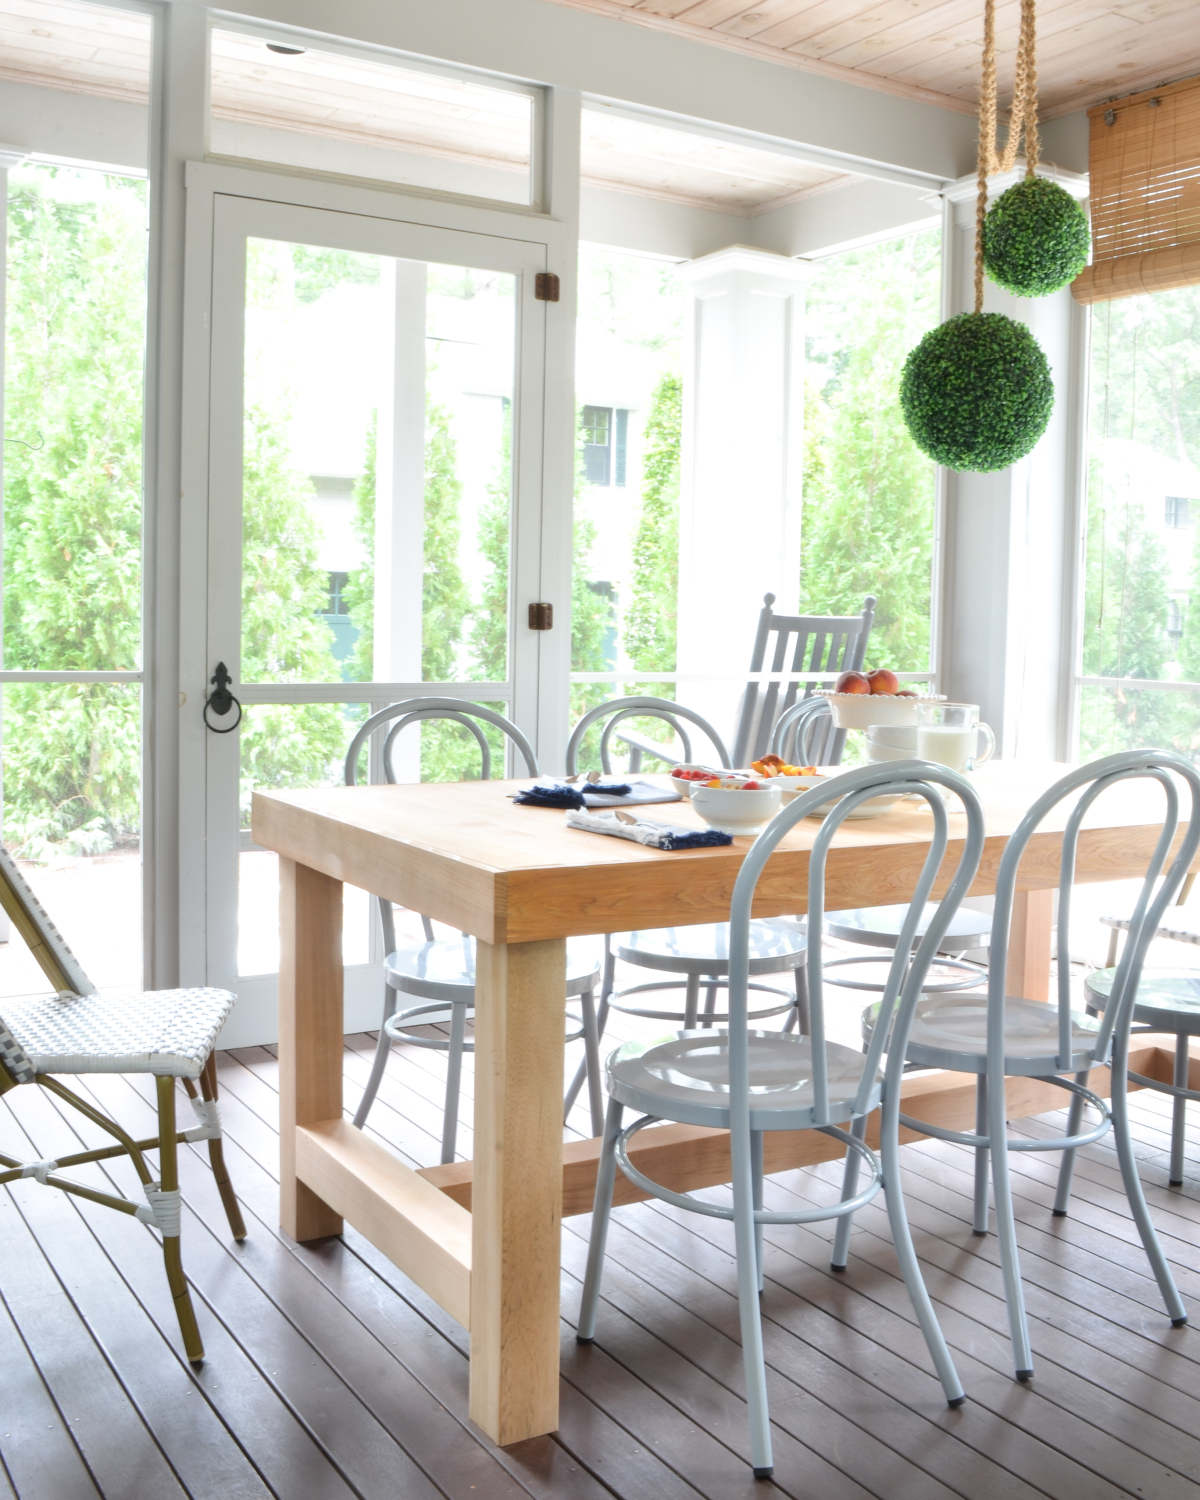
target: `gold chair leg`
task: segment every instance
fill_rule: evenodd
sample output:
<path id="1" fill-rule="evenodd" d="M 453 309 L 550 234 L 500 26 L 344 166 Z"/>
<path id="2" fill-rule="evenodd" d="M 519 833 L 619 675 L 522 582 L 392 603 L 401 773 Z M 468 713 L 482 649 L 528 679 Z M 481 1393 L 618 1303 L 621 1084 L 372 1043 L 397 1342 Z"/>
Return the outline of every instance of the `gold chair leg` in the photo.
<path id="1" fill-rule="evenodd" d="M 243 1241 L 247 1236 L 247 1231 L 238 1200 L 230 1179 L 223 1153 L 223 1142 L 219 1137 L 208 1142 L 211 1168 L 226 1212 L 231 1232 L 235 1241 Z M 200 1078 L 202 1094 L 205 1100 L 217 1100 L 218 1090 L 215 1054 L 210 1054 Z"/>
<path id="2" fill-rule="evenodd" d="M 203 1361 L 204 1351 L 182 1263 L 179 1234 L 163 1235 L 163 1252 L 168 1283 L 176 1310 L 186 1355 L 191 1363 Z M 157 1086 L 160 1139 L 160 1187 L 165 1192 L 176 1192 L 179 1186 L 174 1081 L 172 1077 L 158 1077 Z"/>

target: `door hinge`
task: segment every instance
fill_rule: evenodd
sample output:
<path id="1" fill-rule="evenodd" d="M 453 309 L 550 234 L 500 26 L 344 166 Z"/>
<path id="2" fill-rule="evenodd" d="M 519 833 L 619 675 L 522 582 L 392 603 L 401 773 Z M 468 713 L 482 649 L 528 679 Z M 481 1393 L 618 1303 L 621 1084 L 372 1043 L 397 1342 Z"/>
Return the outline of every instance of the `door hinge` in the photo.
<path id="1" fill-rule="evenodd" d="M 546 631 L 553 628 L 553 607 L 550 602 L 530 603 L 528 612 L 529 630 Z"/>
<path id="2" fill-rule="evenodd" d="M 535 274 L 535 299 L 544 301 L 557 303 L 560 299 L 560 280 L 558 274 L 546 272 L 541 272 Z"/>

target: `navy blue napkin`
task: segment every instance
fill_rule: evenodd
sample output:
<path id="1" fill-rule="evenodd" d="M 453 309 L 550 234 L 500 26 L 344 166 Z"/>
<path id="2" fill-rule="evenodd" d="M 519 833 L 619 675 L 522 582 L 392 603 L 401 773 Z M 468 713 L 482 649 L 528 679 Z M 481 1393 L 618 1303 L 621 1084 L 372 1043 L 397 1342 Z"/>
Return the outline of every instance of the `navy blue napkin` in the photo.
<path id="1" fill-rule="evenodd" d="M 631 791 L 630 784 L 610 783 L 585 783 L 580 783 L 580 789 L 570 785 L 560 784 L 550 785 L 540 784 L 514 795 L 512 799 L 515 804 L 561 809 L 580 809 L 586 806 L 584 791 L 616 797 L 628 796 Z"/>

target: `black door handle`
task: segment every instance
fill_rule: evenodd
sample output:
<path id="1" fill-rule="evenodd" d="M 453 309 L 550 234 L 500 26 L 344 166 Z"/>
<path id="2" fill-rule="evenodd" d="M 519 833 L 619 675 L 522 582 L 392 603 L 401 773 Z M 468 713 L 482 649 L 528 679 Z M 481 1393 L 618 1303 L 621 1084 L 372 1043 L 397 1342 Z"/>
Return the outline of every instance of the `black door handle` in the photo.
<path id="1" fill-rule="evenodd" d="M 223 734 L 229 733 L 238 727 L 242 718 L 242 708 L 240 703 L 230 690 L 231 679 L 224 662 L 218 662 L 215 673 L 210 680 L 213 690 L 205 702 L 203 712 L 204 721 L 208 729 L 214 733 Z M 230 725 L 222 726 L 213 723 L 208 716 L 210 710 L 219 717 L 225 717 L 233 707 L 237 707 L 237 717 Z"/>

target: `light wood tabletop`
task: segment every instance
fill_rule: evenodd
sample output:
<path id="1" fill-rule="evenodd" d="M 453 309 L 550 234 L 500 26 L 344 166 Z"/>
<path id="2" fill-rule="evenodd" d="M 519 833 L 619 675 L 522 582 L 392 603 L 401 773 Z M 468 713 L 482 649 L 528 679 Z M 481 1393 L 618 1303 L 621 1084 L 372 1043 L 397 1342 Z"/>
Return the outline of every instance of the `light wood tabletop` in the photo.
<path id="1" fill-rule="evenodd" d="M 565 937 L 725 920 L 737 871 L 752 840 L 739 837 L 728 847 L 669 853 L 568 828 L 562 811 L 516 805 L 509 799 L 523 781 L 283 790 L 253 796 L 253 838 L 280 855 L 281 1222 L 300 1241 L 338 1233 L 347 1218 L 471 1331 L 470 1411 L 474 1420 L 497 1442 L 510 1443 L 555 1429 L 558 1409 L 559 1238 L 565 1182 L 569 1212 L 588 1207 L 595 1166 L 594 1142 L 564 1152 L 562 1138 Z M 413 1172 L 342 1116 L 342 883 L 354 884 L 477 937 L 475 1162 Z M 883 815 L 842 825 L 828 859 L 825 899 L 830 910 L 907 901 L 929 842 L 931 817 L 916 804 L 900 803 Z M 1079 837 L 1078 881 L 1115 880 L 1141 874 L 1161 828 L 1162 792 L 1144 783 L 1126 783 L 1097 800 Z M 1057 813 L 1033 839 L 1021 867 L 1010 944 L 1009 992 L 1045 999 L 1048 991 L 1052 903 L 1065 810 Z M 990 894 L 1005 841 L 1031 802 L 1067 768 L 1058 765 L 994 762 L 975 774 L 987 819 L 987 842 L 974 893 Z M 663 1126 L 641 1136 L 655 1178 L 682 1190 L 729 1179 L 725 1133 Z M 782 841 L 759 882 L 754 913 L 767 917 L 805 909 L 808 857 L 819 823 L 806 819 Z M 906 1086 L 906 1111 L 969 1129 L 974 1104 L 952 1074 Z M 830 1143 L 781 1139 L 772 1149 L 768 1171 L 816 1159 Z M 691 827 L 704 826 L 688 803 L 644 808 L 644 816 Z M 1010 1105 L 1016 1114 L 1053 1106 L 1034 1087 Z M 957 858 L 952 820 L 947 872 Z"/>

